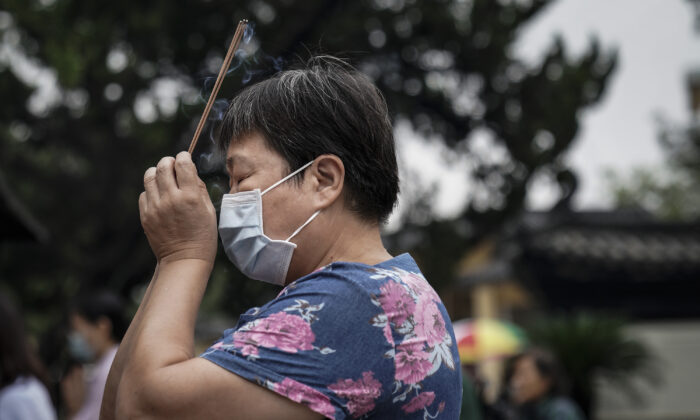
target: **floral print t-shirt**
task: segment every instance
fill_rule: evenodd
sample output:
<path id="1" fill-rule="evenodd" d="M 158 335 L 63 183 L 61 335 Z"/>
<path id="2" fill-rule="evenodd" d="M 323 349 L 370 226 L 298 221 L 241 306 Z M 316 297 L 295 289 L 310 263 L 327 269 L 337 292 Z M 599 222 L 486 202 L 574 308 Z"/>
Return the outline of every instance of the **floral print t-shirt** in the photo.
<path id="1" fill-rule="evenodd" d="M 411 256 L 404 254 L 374 266 L 357 263 L 335 262 L 287 285 L 276 298 L 259 308 L 253 308 L 242 314 L 236 327 L 225 331 L 223 337 L 201 355 L 205 358 L 238 375 L 308 407 L 312 410 L 332 419 L 371 417 L 385 419 L 458 419 L 461 404 L 462 384 L 458 352 L 450 319 L 439 297 L 423 276 Z"/>

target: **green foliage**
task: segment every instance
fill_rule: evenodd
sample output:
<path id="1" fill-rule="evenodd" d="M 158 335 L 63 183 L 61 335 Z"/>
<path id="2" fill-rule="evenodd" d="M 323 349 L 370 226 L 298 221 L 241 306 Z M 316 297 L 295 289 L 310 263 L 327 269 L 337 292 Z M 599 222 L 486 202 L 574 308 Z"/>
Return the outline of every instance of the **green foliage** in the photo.
<path id="1" fill-rule="evenodd" d="M 700 29 L 700 0 L 688 0 L 690 4 L 694 7 L 695 11 L 696 21 L 696 27 Z"/>
<path id="2" fill-rule="evenodd" d="M 688 128 L 675 128 L 663 123 L 660 138 L 660 142 L 666 154 L 666 164 L 661 170 L 641 167 L 635 169 L 631 175 L 627 178 L 612 171 L 608 173 L 609 183 L 615 205 L 619 207 L 640 207 L 663 219 L 676 221 L 700 219 L 700 128 L 692 126 Z"/>
<path id="3" fill-rule="evenodd" d="M 619 174 L 612 171 L 608 172 L 609 184 L 615 205 L 619 207 L 640 207 L 663 219 L 672 220 L 694 220 L 700 218 L 700 126 L 696 115 L 694 121 L 685 127 L 675 126 L 661 118 L 659 122 L 660 131 L 659 142 L 666 154 L 666 166 L 661 170 L 641 167 L 635 169 L 629 180 Z M 694 6 L 696 17 L 696 29 L 700 31 L 700 0 L 688 0 Z M 691 75 L 688 80 L 690 89 L 697 89 L 697 80 L 693 82 L 697 77 Z"/>
<path id="4" fill-rule="evenodd" d="M 629 336 L 625 331 L 625 324 L 622 320 L 599 315 L 579 314 L 572 316 L 564 316 L 544 318 L 530 326 L 527 330 L 532 343 L 550 349 L 559 359 L 571 382 L 572 395 L 580 405 L 588 417 L 595 411 L 595 386 L 600 379 L 604 379 L 619 388 L 627 392 L 630 397 L 639 399 L 640 393 L 633 380 L 641 377 L 653 385 L 659 381 L 658 361 L 645 344 Z"/>

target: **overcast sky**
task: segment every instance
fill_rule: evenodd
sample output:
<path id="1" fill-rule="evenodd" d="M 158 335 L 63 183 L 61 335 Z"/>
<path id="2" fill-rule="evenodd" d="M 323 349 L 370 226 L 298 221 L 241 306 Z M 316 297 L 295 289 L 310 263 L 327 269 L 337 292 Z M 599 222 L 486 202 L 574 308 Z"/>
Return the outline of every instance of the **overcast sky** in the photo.
<path id="1" fill-rule="evenodd" d="M 530 59 L 538 57 L 555 33 L 561 33 L 572 54 L 581 54 L 594 33 L 604 47 L 617 47 L 619 52 L 619 66 L 601 104 L 585 114 L 577 141 L 568 154 L 568 160 L 580 176 L 581 184 L 577 199 L 577 205 L 584 208 L 606 206 L 609 202 L 603 173 L 606 168 L 627 172 L 633 167 L 643 165 L 660 165 L 664 158 L 657 141 L 657 124 L 654 117 L 658 114 L 678 123 L 690 121 L 689 102 L 686 85 L 686 75 L 694 69 L 700 71 L 700 34 L 694 32 L 692 7 L 687 0 L 562 0 L 557 2 L 529 27 L 525 29 L 517 45 L 518 55 Z M 534 206 L 546 205 L 547 196 L 532 197 Z"/>
<path id="2" fill-rule="evenodd" d="M 690 121 L 689 100 L 686 88 L 686 75 L 693 69 L 700 70 L 700 34 L 694 32 L 692 7 L 687 0 L 558 0 L 524 28 L 516 45 L 517 54 L 529 62 L 535 62 L 551 43 L 555 34 L 561 34 L 571 56 L 580 56 L 585 50 L 592 35 L 597 36 L 603 48 L 618 48 L 619 65 L 602 101 L 583 115 L 581 128 L 574 146 L 567 152 L 566 159 L 579 175 L 580 184 L 575 204 L 579 208 L 604 208 L 610 205 L 608 190 L 604 175 L 605 169 L 613 169 L 624 174 L 638 166 L 661 166 L 664 156 L 658 145 L 655 115 L 660 114 L 678 123 Z M 473 193 L 458 170 L 447 170 L 439 157 L 427 163 L 424 157 L 437 149 L 436 145 L 423 142 L 411 135 L 410 130 L 399 125 L 396 130 L 400 153 L 406 166 L 413 167 L 411 157 L 420 154 L 424 183 L 437 182 L 441 186 L 436 208 L 445 217 L 459 210 L 467 195 Z M 547 209 L 557 197 L 545 180 L 531 188 L 527 206 L 534 209 Z"/>

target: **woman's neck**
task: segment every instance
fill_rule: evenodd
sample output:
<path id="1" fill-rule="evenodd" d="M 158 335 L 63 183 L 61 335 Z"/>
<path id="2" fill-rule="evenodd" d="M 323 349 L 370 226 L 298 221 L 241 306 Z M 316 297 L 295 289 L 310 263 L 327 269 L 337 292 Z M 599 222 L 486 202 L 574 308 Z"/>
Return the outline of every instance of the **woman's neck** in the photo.
<path id="1" fill-rule="evenodd" d="M 334 233 L 333 238 L 327 250 L 322 256 L 316 268 L 329 264 L 336 261 L 356 262 L 371 265 L 377 264 L 392 258 L 383 245 L 378 225 L 370 225 L 354 218 L 347 220 L 340 224 L 340 228 Z"/>

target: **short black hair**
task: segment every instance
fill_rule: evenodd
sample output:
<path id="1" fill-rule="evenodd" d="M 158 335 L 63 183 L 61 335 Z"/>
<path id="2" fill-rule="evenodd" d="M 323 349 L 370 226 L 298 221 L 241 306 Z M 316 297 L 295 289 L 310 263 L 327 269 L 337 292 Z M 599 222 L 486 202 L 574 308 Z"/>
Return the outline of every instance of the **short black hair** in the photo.
<path id="1" fill-rule="evenodd" d="M 94 325 L 102 317 L 107 318 L 110 322 L 112 327 L 111 332 L 111 336 L 114 341 L 120 342 L 124 335 L 128 327 L 126 319 L 124 315 L 124 307 L 122 299 L 117 295 L 111 292 L 103 291 L 83 294 L 75 300 L 71 309 L 72 313 L 79 315 Z"/>
<path id="2" fill-rule="evenodd" d="M 341 159 L 345 168 L 345 198 L 351 210 L 356 212 L 363 220 L 383 223 L 392 212 L 399 190 L 399 181 L 392 126 L 383 95 L 370 79 L 339 58 L 327 56 L 312 57 L 303 67 L 279 72 L 270 78 L 247 87 L 234 98 L 224 116 L 219 134 L 219 147 L 224 154 L 231 142 L 256 132 L 262 135 L 270 147 L 286 160 L 290 172 L 322 154 L 333 154 Z"/>

